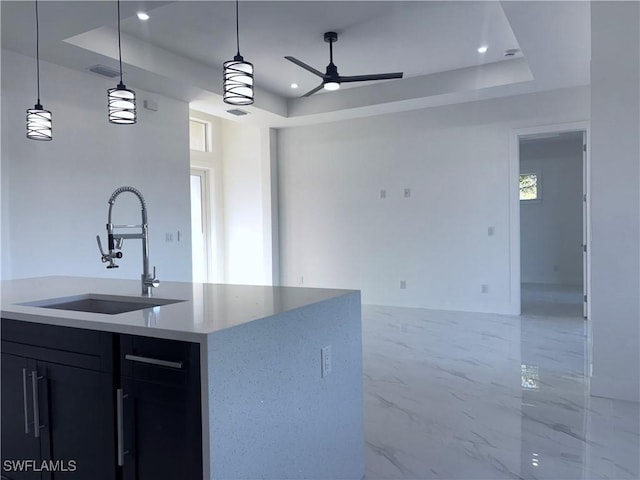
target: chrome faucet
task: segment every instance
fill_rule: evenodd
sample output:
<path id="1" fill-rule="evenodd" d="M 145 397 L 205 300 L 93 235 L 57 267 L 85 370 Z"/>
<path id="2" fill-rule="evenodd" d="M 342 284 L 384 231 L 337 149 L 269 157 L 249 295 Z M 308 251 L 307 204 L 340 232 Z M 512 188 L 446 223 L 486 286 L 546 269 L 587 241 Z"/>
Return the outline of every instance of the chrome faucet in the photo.
<path id="1" fill-rule="evenodd" d="M 148 296 L 152 296 L 152 288 L 158 287 L 160 282 L 155 275 L 155 266 L 151 275 L 149 271 L 149 256 L 148 227 L 146 203 L 143 196 L 137 189 L 128 186 L 124 186 L 115 190 L 109 199 L 108 221 L 106 226 L 108 234 L 108 253 L 104 253 L 99 234 L 96 237 L 101 256 L 101 261 L 108 264 L 106 268 L 110 269 L 119 267 L 115 263 L 116 258 L 122 258 L 123 255 L 121 251 L 123 240 L 128 239 L 142 239 L 143 272 L 141 276 L 142 290 L 142 294 Z M 112 223 L 112 209 L 116 199 L 122 192 L 130 192 L 136 195 L 140 201 L 142 221 L 141 225 L 116 225 Z M 140 233 L 118 234 L 114 233 L 114 229 L 124 229 L 127 228 L 141 228 Z"/>

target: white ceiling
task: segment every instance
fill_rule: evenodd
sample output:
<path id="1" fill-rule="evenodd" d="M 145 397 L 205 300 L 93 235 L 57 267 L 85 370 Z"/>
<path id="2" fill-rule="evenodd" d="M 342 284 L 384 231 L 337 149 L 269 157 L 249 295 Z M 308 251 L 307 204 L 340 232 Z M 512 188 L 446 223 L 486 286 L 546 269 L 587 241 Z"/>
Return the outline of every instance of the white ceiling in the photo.
<path id="1" fill-rule="evenodd" d="M 240 52 L 255 65 L 256 102 L 242 120 L 268 126 L 280 126 L 345 118 L 578 85 L 589 84 L 590 34 L 589 2 L 374 1 L 263 1 L 240 1 Z M 221 102 L 222 63 L 235 55 L 235 4 L 231 1 L 214 2 L 200 1 L 156 2 L 122 1 L 123 58 L 126 85 L 192 102 L 193 106 L 209 113 L 226 115 L 227 106 Z M 89 1 L 45 1 L 40 3 L 41 35 L 41 59 L 83 71 L 98 63 L 117 68 L 116 2 Z M 318 78 L 282 58 L 289 54 L 323 72 L 328 62 L 328 45 L 323 40 L 324 31 L 338 31 L 339 40 L 334 46 L 334 61 L 343 75 L 404 71 L 404 79 L 351 85 L 336 92 L 321 92 L 307 99 L 298 97 L 320 83 Z M 33 2 L 2 0 L 2 48 L 34 56 L 34 25 Z M 523 51 L 515 57 L 504 58 L 503 51 L 514 47 Z M 152 17 L 146 22 L 139 21 L 134 14 L 142 9 Z M 487 54 L 479 54 L 476 49 L 483 44 L 489 47 Z M 289 87 L 293 81 L 301 85 L 297 91 Z"/>

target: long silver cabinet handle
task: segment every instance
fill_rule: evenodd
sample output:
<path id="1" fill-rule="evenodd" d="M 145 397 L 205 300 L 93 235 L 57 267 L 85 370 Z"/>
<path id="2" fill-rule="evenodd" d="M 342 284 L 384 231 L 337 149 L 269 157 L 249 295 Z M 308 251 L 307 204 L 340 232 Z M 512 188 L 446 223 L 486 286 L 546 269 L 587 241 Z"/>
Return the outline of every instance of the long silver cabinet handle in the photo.
<path id="1" fill-rule="evenodd" d="M 124 455 L 128 453 L 128 452 L 124 450 L 124 437 L 123 414 L 123 407 L 124 409 L 123 401 L 128 395 L 124 394 L 123 389 L 116 389 L 117 397 L 117 402 L 116 406 L 117 410 L 117 462 L 118 466 L 124 466 Z"/>
<path id="2" fill-rule="evenodd" d="M 25 434 L 29 434 L 28 410 L 27 379 L 27 369 L 23 367 L 22 372 L 23 390 L 24 418 Z"/>
<path id="3" fill-rule="evenodd" d="M 178 369 L 183 369 L 183 362 L 176 362 L 146 357 L 129 354 L 126 354 L 124 359 L 136 362 L 150 364 L 160 366 L 168 367 Z"/>
<path id="4" fill-rule="evenodd" d="M 38 381 L 44 377 L 38 376 L 37 370 L 33 370 L 31 375 L 32 379 L 33 406 L 34 426 L 34 437 L 39 439 L 40 435 L 40 430 L 43 426 L 40 425 L 39 403 Z"/>

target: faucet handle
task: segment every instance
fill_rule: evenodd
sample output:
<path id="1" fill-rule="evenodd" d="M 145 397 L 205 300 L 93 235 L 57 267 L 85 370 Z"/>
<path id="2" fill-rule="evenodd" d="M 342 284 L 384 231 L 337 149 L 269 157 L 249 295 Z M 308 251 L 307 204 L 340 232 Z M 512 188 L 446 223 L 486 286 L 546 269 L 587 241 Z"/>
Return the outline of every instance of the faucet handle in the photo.
<path id="1" fill-rule="evenodd" d="M 104 251 L 102 246 L 100 236 L 96 234 L 96 238 L 99 250 L 101 254 L 103 263 L 104 262 L 108 261 L 105 259 L 107 256 Z"/>
<path id="2" fill-rule="evenodd" d="M 155 288 L 159 286 L 160 285 L 160 281 L 157 279 L 156 274 L 156 268 L 154 265 L 153 270 L 153 275 L 151 281 L 151 286 L 153 286 Z"/>
<path id="3" fill-rule="evenodd" d="M 150 276 L 145 278 L 143 275 L 143 278 L 144 284 L 149 287 L 157 288 L 160 284 L 160 282 L 156 277 L 156 268 L 154 265 L 153 270 L 153 275 Z"/>

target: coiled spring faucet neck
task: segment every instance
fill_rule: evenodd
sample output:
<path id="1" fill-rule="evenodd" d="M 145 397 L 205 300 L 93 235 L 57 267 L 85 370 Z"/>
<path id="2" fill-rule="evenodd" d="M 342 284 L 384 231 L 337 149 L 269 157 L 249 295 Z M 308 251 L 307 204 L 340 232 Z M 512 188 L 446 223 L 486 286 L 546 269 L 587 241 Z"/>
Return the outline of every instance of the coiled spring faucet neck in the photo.
<path id="1" fill-rule="evenodd" d="M 158 286 L 159 282 L 155 277 L 155 266 L 153 275 L 150 274 L 149 267 L 148 224 L 146 203 L 143 196 L 140 191 L 133 187 L 128 186 L 124 186 L 115 190 L 109 198 L 108 221 L 106 226 L 108 234 L 108 254 L 103 251 L 99 235 L 97 241 L 102 256 L 101 259 L 103 263 L 109 263 L 106 268 L 119 268 L 115 263 L 115 258 L 122 258 L 123 254 L 120 250 L 124 239 L 142 239 L 143 272 L 141 277 L 142 287 L 142 294 L 150 296 L 152 292 L 152 288 Z M 112 221 L 112 210 L 116 199 L 120 194 L 126 192 L 134 193 L 138 198 L 141 205 L 141 213 L 142 221 L 140 225 L 114 225 Z M 140 228 L 140 233 L 115 234 L 114 229 Z"/>
<path id="2" fill-rule="evenodd" d="M 142 221 L 143 225 L 147 225 L 147 212 L 146 203 L 144 198 L 141 192 L 135 188 L 130 186 L 122 186 L 115 190 L 110 197 L 108 201 L 109 205 L 108 216 L 108 224 L 112 224 L 112 209 L 116 199 L 119 195 L 125 192 L 130 192 L 136 195 L 140 201 L 142 213 Z"/>
<path id="3" fill-rule="evenodd" d="M 126 192 L 130 192 L 135 194 L 139 198 L 142 208 L 142 209 L 146 209 L 146 203 L 143 196 L 140 191 L 133 187 L 128 186 L 120 187 L 114 191 L 108 201 L 109 204 L 113 205 L 116 199 L 121 193 Z"/>

